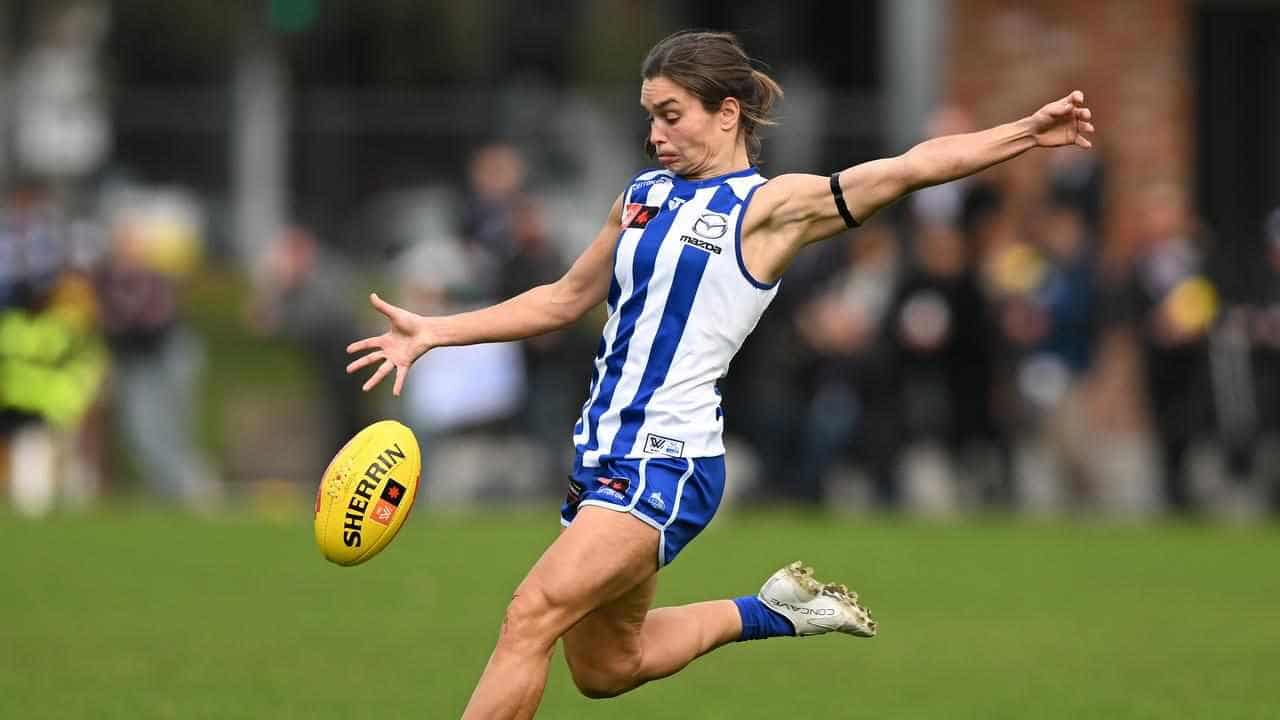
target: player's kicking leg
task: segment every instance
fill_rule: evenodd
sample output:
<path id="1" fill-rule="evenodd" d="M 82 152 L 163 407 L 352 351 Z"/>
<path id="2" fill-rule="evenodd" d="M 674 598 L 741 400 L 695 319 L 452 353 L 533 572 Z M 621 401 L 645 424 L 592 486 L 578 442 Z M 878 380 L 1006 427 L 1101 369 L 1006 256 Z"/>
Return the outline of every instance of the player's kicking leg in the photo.
<path id="1" fill-rule="evenodd" d="M 875 637 L 878 625 L 872 620 L 869 612 L 858 603 L 858 596 L 843 584 L 823 583 L 814 578 L 812 569 L 797 561 L 777 571 L 768 579 L 755 599 L 772 611 L 785 617 L 792 626 L 793 635 L 805 636 L 836 632 L 862 637 Z M 740 598 L 736 603 L 745 604 Z"/>
<path id="2" fill-rule="evenodd" d="M 583 695 L 592 698 L 614 697 L 648 682 L 674 674 L 698 657 L 739 638 L 741 634 L 741 620 L 732 600 L 720 600 L 675 607 L 649 609 L 656 586 L 655 575 L 623 597 L 590 613 L 564 636 L 564 653 L 575 683 Z"/>
<path id="3" fill-rule="evenodd" d="M 583 507 L 574 521 L 547 550 L 518 587 L 507 610 L 497 644 L 464 713 L 463 720 L 500 720 L 533 718 L 544 690 L 552 648 L 558 639 L 592 610 L 611 602 L 653 577 L 657 570 L 658 534 L 653 528 L 630 515 L 606 509 Z"/>
<path id="4" fill-rule="evenodd" d="M 704 602 L 681 606 L 649 609 L 656 586 L 656 574 L 614 601 L 592 611 L 564 636 L 565 657 L 577 686 L 584 695 L 594 698 L 614 697 L 650 681 L 672 675 L 702 655 L 731 642 L 783 636 L 808 636 L 835 631 L 861 637 L 873 637 L 877 629 L 867 610 L 858 604 L 856 595 L 842 585 L 819 583 L 810 569 L 797 562 L 781 569 L 768 579 L 757 596 Z"/>

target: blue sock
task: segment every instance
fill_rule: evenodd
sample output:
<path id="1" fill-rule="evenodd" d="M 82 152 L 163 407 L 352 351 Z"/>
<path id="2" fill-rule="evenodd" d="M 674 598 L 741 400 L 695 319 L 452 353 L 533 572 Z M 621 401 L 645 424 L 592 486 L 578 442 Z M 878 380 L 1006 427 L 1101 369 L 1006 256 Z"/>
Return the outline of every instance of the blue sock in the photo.
<path id="1" fill-rule="evenodd" d="M 742 624 L 742 634 L 738 641 L 743 641 L 784 636 L 795 636 L 795 630 L 790 621 L 780 614 L 770 609 L 757 596 L 747 596 L 733 599 L 740 613 Z"/>

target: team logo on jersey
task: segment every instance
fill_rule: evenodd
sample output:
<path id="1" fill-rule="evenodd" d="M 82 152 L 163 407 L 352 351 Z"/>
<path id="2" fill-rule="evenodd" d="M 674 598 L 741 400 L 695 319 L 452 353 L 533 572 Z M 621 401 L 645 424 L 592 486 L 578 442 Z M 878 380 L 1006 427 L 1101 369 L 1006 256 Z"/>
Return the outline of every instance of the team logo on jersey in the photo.
<path id="1" fill-rule="evenodd" d="M 660 492 L 655 490 L 646 500 L 649 505 L 660 511 L 666 511 L 666 503 Z"/>
<path id="2" fill-rule="evenodd" d="M 722 252 L 722 248 L 708 241 L 686 235 L 682 235 L 680 240 L 685 243 L 692 246 L 718 255 Z"/>
<path id="3" fill-rule="evenodd" d="M 622 228 L 644 228 L 651 219 L 659 212 L 660 208 L 656 206 L 649 206 L 636 203 L 632 203 L 627 205 L 622 217 Z"/>
<path id="4" fill-rule="evenodd" d="M 645 453 L 661 454 L 673 457 L 683 457 L 684 442 L 679 440 L 650 433 L 646 435 L 645 448 Z"/>
<path id="5" fill-rule="evenodd" d="M 714 213 L 704 213 L 694 222 L 693 229 L 694 233 L 704 238 L 714 240 L 722 237 L 726 233 L 728 222 L 728 217 Z"/>

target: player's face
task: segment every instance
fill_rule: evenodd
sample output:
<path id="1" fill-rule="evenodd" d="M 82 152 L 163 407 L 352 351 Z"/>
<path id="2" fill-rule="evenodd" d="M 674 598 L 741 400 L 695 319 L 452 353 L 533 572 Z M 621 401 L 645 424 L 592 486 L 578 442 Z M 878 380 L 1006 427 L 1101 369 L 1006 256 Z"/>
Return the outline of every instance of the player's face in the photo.
<path id="1" fill-rule="evenodd" d="M 720 174 L 724 169 L 717 167 L 718 160 L 732 155 L 732 144 L 736 137 L 736 117 L 728 124 L 722 112 L 708 112 L 697 98 L 678 84 L 663 76 L 643 80 L 641 91 L 641 104 L 649 115 L 650 126 L 649 139 L 655 149 L 658 161 L 666 168 L 682 176 L 694 179 Z"/>

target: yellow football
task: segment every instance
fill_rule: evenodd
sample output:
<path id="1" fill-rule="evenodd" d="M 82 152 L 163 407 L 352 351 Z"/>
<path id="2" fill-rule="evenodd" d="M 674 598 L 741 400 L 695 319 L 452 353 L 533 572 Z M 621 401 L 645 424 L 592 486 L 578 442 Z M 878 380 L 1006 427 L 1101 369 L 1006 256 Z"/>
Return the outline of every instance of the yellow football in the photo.
<path id="1" fill-rule="evenodd" d="M 421 467 L 421 455 L 415 436 L 409 428 L 395 421 L 385 420 L 373 424 L 360 431 L 336 454 L 323 475 L 316 494 L 314 528 L 317 545 L 328 560 L 346 566 L 362 563 L 378 553 L 390 543 L 408 516 L 416 497 Z"/>

